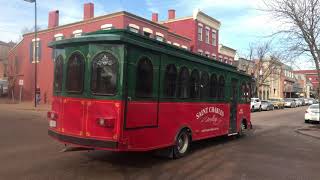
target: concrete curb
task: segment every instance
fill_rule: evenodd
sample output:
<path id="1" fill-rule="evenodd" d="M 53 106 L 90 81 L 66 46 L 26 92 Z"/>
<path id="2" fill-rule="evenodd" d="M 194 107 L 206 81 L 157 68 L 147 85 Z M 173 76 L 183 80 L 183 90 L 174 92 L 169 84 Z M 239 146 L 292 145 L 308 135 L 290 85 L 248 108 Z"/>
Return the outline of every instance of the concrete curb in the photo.
<path id="1" fill-rule="evenodd" d="M 314 132 L 316 131 L 312 130 L 306 130 L 306 128 L 302 128 L 304 129 L 296 129 L 295 132 L 299 134 L 311 137 L 316 139 L 320 139 L 320 131 L 317 132 L 317 130 L 315 134 Z M 318 135 L 315 135 L 316 134 Z"/>

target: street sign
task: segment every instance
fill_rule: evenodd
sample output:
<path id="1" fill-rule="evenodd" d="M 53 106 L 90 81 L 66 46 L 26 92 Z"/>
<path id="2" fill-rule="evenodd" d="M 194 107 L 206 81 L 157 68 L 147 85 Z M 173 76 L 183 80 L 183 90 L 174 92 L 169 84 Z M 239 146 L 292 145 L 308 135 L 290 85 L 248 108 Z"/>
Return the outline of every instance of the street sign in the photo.
<path id="1" fill-rule="evenodd" d="M 22 86 L 23 86 L 24 82 L 21 78 L 19 81 L 19 85 Z"/>

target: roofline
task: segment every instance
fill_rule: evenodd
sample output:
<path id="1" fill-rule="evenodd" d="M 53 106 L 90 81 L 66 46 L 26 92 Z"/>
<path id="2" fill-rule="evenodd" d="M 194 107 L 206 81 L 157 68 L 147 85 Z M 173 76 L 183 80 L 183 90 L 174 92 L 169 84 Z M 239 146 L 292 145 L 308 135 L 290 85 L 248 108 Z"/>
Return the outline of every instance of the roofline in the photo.
<path id="1" fill-rule="evenodd" d="M 197 12 L 201 14 L 201 15 L 205 16 L 209 19 L 210 19 L 215 22 L 219 24 L 220 26 L 221 24 L 221 22 L 214 18 L 208 15 L 201 11 L 199 11 Z"/>
<path id="2" fill-rule="evenodd" d="M 158 22 L 161 24 L 175 22 L 176 21 L 180 21 L 184 20 L 193 19 L 193 16 L 189 16 L 185 17 L 183 17 L 172 19 L 170 19 L 163 21 Z"/>
<path id="3" fill-rule="evenodd" d="M 118 11 L 120 12 L 116 12 L 100 16 L 85 20 L 83 20 L 67 24 L 62 25 L 55 27 L 42 30 L 38 31 L 39 34 L 46 32 L 49 32 L 67 28 L 68 27 L 83 24 L 90 22 L 95 22 L 106 18 L 115 17 L 122 15 L 132 17 L 136 19 L 144 21 L 150 24 L 161 28 L 165 30 L 168 30 L 169 28 L 165 26 L 160 24 L 144 18 L 133 14 L 126 11 Z M 23 37 L 26 36 L 34 34 L 34 32 L 30 32 L 23 35 Z"/>
<path id="4" fill-rule="evenodd" d="M 223 48 L 233 51 L 237 52 L 237 50 L 230 47 L 226 46 L 222 44 L 221 43 L 221 48 Z"/>
<path id="5" fill-rule="evenodd" d="M 22 39 L 18 42 L 20 43 L 15 44 L 15 46 L 10 49 L 8 53 L 8 55 L 18 47 L 23 41 L 23 39 Z"/>

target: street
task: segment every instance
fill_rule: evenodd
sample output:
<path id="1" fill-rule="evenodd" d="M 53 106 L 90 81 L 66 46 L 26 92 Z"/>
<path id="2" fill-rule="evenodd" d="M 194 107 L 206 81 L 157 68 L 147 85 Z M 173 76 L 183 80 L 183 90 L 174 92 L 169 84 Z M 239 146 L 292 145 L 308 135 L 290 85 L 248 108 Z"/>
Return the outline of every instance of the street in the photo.
<path id="1" fill-rule="evenodd" d="M 309 125 L 304 124 L 304 112 L 307 107 L 252 113 L 252 120 L 254 127 L 253 133 L 241 139 L 231 138 L 221 138 L 202 141 L 194 143 L 190 154 L 185 158 L 174 160 L 154 156 L 150 153 L 119 153 L 99 151 L 61 152 L 64 146 L 48 137 L 47 130 L 46 112 L 10 108 L 4 104 L 0 104 L 0 138 L 0 153 L 1 164 L 0 173 L 0 179 L 28 179 L 32 180 L 57 179 L 61 180 L 66 179 L 145 179 L 206 179 L 229 180 L 273 180 L 277 179 L 300 180 L 317 180 L 320 176 L 319 168 L 320 160 L 320 139 L 313 138 L 296 133 L 295 129 Z"/>

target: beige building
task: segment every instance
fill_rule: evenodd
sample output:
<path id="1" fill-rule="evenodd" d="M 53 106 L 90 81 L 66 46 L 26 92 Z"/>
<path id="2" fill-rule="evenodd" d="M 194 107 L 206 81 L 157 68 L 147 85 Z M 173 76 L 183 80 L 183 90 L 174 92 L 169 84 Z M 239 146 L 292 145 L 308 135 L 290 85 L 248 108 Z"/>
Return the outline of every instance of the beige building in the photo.
<path id="1" fill-rule="evenodd" d="M 7 77 L 7 71 L 8 57 L 8 53 L 9 51 L 15 44 L 12 42 L 7 43 L 0 41 L 0 80 L 2 79 L 6 79 Z"/>

